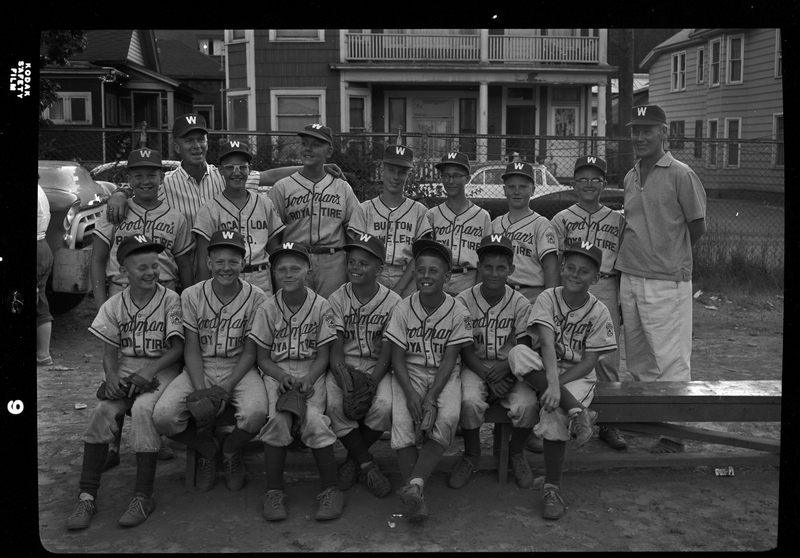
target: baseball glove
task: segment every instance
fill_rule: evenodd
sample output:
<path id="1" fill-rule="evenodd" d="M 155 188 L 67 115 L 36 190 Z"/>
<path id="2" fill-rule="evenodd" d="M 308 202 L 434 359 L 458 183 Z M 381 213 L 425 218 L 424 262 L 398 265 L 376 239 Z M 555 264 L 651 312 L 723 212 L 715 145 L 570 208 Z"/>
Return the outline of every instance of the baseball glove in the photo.
<path id="1" fill-rule="evenodd" d="M 373 376 L 343 362 L 339 362 L 332 370 L 335 381 L 343 391 L 343 408 L 345 416 L 352 420 L 359 420 L 364 417 L 372 404 L 372 400 L 377 391 L 377 385 Z"/>
<path id="2" fill-rule="evenodd" d="M 206 434 L 212 430 L 215 419 L 224 409 L 224 402 L 230 402 L 230 395 L 222 388 L 218 386 L 214 386 L 210 388 L 197 390 L 186 397 L 187 406 L 195 421 L 198 434 Z"/>
<path id="3" fill-rule="evenodd" d="M 294 438 L 301 434 L 301 425 L 302 421 L 305 416 L 307 403 L 304 394 L 300 393 L 295 387 L 286 391 L 281 395 L 276 404 L 276 411 L 281 412 L 287 412 L 294 415 L 292 422 L 291 434 Z"/>
<path id="4" fill-rule="evenodd" d="M 124 378 L 125 382 L 124 392 L 129 392 L 132 385 L 135 385 L 142 388 L 140 393 L 147 392 L 151 392 L 156 390 L 160 384 L 159 380 L 155 376 L 150 382 L 137 374 L 134 373 Z M 96 394 L 96 397 L 101 400 L 108 399 L 106 392 L 106 383 L 104 380 L 100 385 Z M 137 394 L 130 399 L 135 398 Z"/>
<path id="5" fill-rule="evenodd" d="M 417 425 L 415 433 L 416 435 L 416 444 L 418 445 L 424 442 L 424 441 L 429 435 L 434 425 L 438 411 L 437 406 L 432 401 L 422 405 L 423 416 L 421 420 Z"/>

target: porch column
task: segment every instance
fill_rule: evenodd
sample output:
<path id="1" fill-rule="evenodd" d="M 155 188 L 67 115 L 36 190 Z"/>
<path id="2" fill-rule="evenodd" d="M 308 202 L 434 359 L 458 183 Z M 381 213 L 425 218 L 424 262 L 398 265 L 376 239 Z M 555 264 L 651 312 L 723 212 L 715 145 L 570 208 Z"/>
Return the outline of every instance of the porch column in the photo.
<path id="1" fill-rule="evenodd" d="M 489 59 L 488 34 L 488 29 L 480 29 L 480 63 L 488 63 Z"/>
<path id="2" fill-rule="evenodd" d="M 597 106 L 597 133 L 598 137 L 604 137 L 606 134 L 606 97 L 607 79 L 602 82 L 597 84 L 598 89 Z"/>
<path id="3" fill-rule="evenodd" d="M 479 84 L 479 97 L 477 121 L 477 132 L 479 135 L 476 144 L 477 151 L 476 158 L 478 162 L 485 162 L 487 159 L 487 139 L 485 136 L 488 132 L 488 82 L 482 80 Z"/>
<path id="4" fill-rule="evenodd" d="M 339 29 L 339 63 L 346 63 L 346 52 L 347 48 L 346 43 L 346 35 L 347 29 Z"/>

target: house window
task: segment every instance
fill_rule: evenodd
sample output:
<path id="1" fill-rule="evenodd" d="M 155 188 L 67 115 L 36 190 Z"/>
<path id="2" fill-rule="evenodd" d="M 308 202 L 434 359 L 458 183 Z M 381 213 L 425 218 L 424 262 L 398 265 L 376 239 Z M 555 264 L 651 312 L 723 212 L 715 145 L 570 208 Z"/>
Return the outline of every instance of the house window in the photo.
<path id="1" fill-rule="evenodd" d="M 238 95 L 236 96 L 230 96 L 228 99 L 229 117 L 228 115 L 229 125 L 230 130 L 249 130 L 249 95 Z"/>
<path id="2" fill-rule="evenodd" d="M 366 99 L 362 97 L 349 96 L 349 114 L 350 132 L 363 132 L 366 130 L 365 123 L 365 109 Z"/>
<path id="3" fill-rule="evenodd" d="M 51 107 L 44 114 L 45 118 L 49 118 L 54 124 L 92 125 L 91 98 L 91 92 L 58 92 L 59 97 Z"/>
<path id="4" fill-rule="evenodd" d="M 704 83 L 705 71 L 705 48 L 701 47 L 697 49 L 696 77 L 696 83 L 700 84 Z"/>
<path id="5" fill-rule="evenodd" d="M 231 30 L 230 33 L 231 40 L 235 41 L 238 40 L 244 40 L 246 37 L 246 31 L 244 30 Z"/>
<path id="6" fill-rule="evenodd" d="M 707 167 L 717 168 L 717 149 L 718 147 L 716 143 L 710 142 L 709 145 L 707 157 Z M 708 122 L 708 139 L 716 139 L 718 136 L 718 119 L 710 119 Z"/>
<path id="7" fill-rule="evenodd" d="M 783 114 L 774 115 L 774 120 L 773 124 L 775 141 L 780 142 L 775 145 L 774 164 L 776 166 L 784 166 L 785 162 L 784 149 L 784 127 Z"/>
<path id="8" fill-rule="evenodd" d="M 287 90 L 275 89 L 270 91 L 271 119 L 272 129 L 276 131 L 295 132 L 302 130 L 307 125 L 317 123 L 326 125 L 325 104 L 325 89 L 303 89 Z M 296 137 L 284 137 L 278 136 L 273 141 L 276 146 L 278 159 L 285 161 L 294 161 L 299 160 L 298 149 L 301 141 Z"/>
<path id="9" fill-rule="evenodd" d="M 776 29 L 775 66 L 775 77 L 782 77 L 782 55 L 781 36 L 780 29 Z"/>
<path id="10" fill-rule="evenodd" d="M 727 78 L 727 83 L 732 84 L 743 83 L 743 36 L 728 37 L 728 55 Z"/>
<path id="11" fill-rule="evenodd" d="M 119 108 L 117 95 L 106 93 L 105 96 L 105 124 L 108 126 L 117 126 L 119 122 Z"/>
<path id="12" fill-rule="evenodd" d="M 476 143 L 476 137 L 470 137 L 466 135 L 473 135 L 477 133 L 477 99 L 473 98 L 461 98 L 459 101 L 459 134 L 466 134 L 460 138 L 460 151 L 468 154 L 470 158 L 474 160 L 477 158 Z"/>
<path id="13" fill-rule="evenodd" d="M 721 40 L 718 39 L 711 42 L 710 47 L 711 51 L 710 72 L 709 86 L 713 87 L 720 85 L 720 72 Z"/>
<path id="14" fill-rule="evenodd" d="M 290 41 L 294 42 L 298 41 L 305 42 L 324 42 L 324 29 L 271 29 L 269 32 L 269 41 Z"/>
<path id="15" fill-rule="evenodd" d="M 214 106 L 206 104 L 194 104 L 194 112 L 204 117 L 208 130 L 214 130 Z"/>
<path id="16" fill-rule="evenodd" d="M 669 138 L 669 144 L 672 149 L 684 149 L 684 143 L 682 139 L 685 137 L 685 130 L 684 121 L 670 121 Z"/>
<path id="17" fill-rule="evenodd" d="M 740 163 L 739 159 L 740 155 L 740 143 L 727 143 L 726 148 L 727 153 L 725 166 L 731 168 L 738 168 Z M 739 139 L 740 135 L 741 118 L 726 118 L 726 139 Z"/>
<path id="18" fill-rule="evenodd" d="M 212 39 L 209 38 L 205 39 L 198 39 L 198 50 L 204 54 L 212 56 L 221 56 L 223 53 L 223 41 L 220 39 Z"/>
<path id="19" fill-rule="evenodd" d="M 686 68 L 686 53 L 684 52 L 672 54 L 671 91 L 684 91 L 686 82 L 685 78 Z"/>
<path id="20" fill-rule="evenodd" d="M 406 119 L 406 98 L 390 98 L 388 107 L 389 117 L 389 133 L 395 133 L 402 128 L 402 131 L 407 132 Z"/>
<path id="21" fill-rule="evenodd" d="M 694 137 L 700 139 L 703 137 L 703 120 L 695 120 L 695 128 Z M 702 157 L 702 142 L 696 141 L 694 144 L 694 151 L 693 153 L 694 157 L 698 159 Z"/>

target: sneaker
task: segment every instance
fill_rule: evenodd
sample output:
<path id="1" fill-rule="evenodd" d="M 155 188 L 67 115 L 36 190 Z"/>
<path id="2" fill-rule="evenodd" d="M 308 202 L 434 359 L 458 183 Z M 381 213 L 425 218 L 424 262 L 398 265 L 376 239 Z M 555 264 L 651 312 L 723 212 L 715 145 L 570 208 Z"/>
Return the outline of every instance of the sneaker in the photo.
<path id="1" fill-rule="evenodd" d="M 245 475 L 246 471 L 243 459 L 242 452 L 238 451 L 234 456 L 229 459 L 224 459 L 223 464 L 225 472 L 226 485 L 229 491 L 237 491 L 241 489 L 245 482 Z"/>
<path id="2" fill-rule="evenodd" d="M 195 489 L 199 492 L 206 492 L 212 489 L 215 483 L 216 478 L 217 460 L 216 454 L 213 458 L 207 458 L 198 453 L 195 483 Z"/>
<path id="3" fill-rule="evenodd" d="M 626 441 L 620 434 L 618 429 L 605 426 L 600 426 L 598 435 L 599 439 L 607 443 L 608 446 L 616 450 L 626 450 L 628 446 Z"/>
<path id="4" fill-rule="evenodd" d="M 562 517 L 566 511 L 566 507 L 560 494 L 560 490 L 558 486 L 551 484 L 545 484 L 543 490 L 544 490 L 544 494 L 542 498 L 544 501 L 544 507 L 542 513 L 542 517 L 548 519 L 558 519 Z"/>
<path id="5" fill-rule="evenodd" d="M 574 415 L 571 419 L 576 436 L 574 448 L 576 449 L 582 447 L 593 436 L 593 426 L 597 416 L 597 412 L 587 408 Z"/>
<path id="6" fill-rule="evenodd" d="M 277 521 L 284 520 L 289 516 L 285 504 L 286 494 L 280 490 L 269 490 L 264 496 L 264 501 L 262 511 L 263 517 L 268 521 Z"/>
<path id="7" fill-rule="evenodd" d="M 322 521 L 335 519 L 341 516 L 344 508 L 347 503 L 347 495 L 336 486 L 327 488 L 315 498 L 319 500 L 318 509 L 315 518 L 318 521 Z"/>
<path id="8" fill-rule="evenodd" d="M 118 451 L 109 450 L 106 459 L 104 463 L 103 470 L 104 471 L 117 466 L 120 464 L 120 457 Z"/>
<path id="9" fill-rule="evenodd" d="M 528 462 L 523 452 L 510 455 L 512 467 L 517 485 L 521 488 L 531 488 L 533 485 L 533 475 Z"/>
<path id="10" fill-rule="evenodd" d="M 348 458 L 345 462 L 339 469 L 337 475 L 337 483 L 340 490 L 345 491 L 349 490 L 353 486 L 355 485 L 359 478 L 360 472 L 360 468 L 357 462 L 353 458 Z"/>
<path id="11" fill-rule="evenodd" d="M 174 458 L 175 455 L 173 450 L 168 446 L 166 444 L 166 440 L 164 436 L 161 436 L 161 445 L 158 451 L 157 460 L 168 460 Z"/>
<path id="12" fill-rule="evenodd" d="M 144 522 L 148 516 L 153 510 L 155 506 L 155 501 L 154 497 L 146 498 L 143 494 L 137 493 L 127 510 L 119 520 L 118 523 L 123 526 L 130 527 L 136 526 Z"/>
<path id="13" fill-rule="evenodd" d="M 93 515 L 97 513 L 97 507 L 94 500 L 86 499 L 81 499 L 74 507 L 72 512 L 67 521 L 67 529 L 72 530 L 84 529 L 89 527 Z"/>
<path id="14" fill-rule="evenodd" d="M 472 459 L 463 454 L 451 472 L 448 482 L 448 484 L 451 488 L 458 489 L 462 488 L 468 484 L 471 475 L 474 469 L 475 464 Z"/>
<path id="15" fill-rule="evenodd" d="M 537 453 L 543 453 L 543 439 L 539 438 L 532 433 L 526 442 L 525 449 Z"/>
<path id="16" fill-rule="evenodd" d="M 420 485 L 408 483 L 397 492 L 401 500 L 409 509 L 408 521 L 413 523 L 420 522 L 428 518 L 428 512 L 427 505 L 422 495 Z"/>
<path id="17" fill-rule="evenodd" d="M 359 480 L 367 485 L 368 490 L 375 496 L 380 498 L 385 496 L 391 491 L 392 486 L 390 482 L 380 471 L 376 463 L 373 462 L 370 466 L 360 471 Z"/>

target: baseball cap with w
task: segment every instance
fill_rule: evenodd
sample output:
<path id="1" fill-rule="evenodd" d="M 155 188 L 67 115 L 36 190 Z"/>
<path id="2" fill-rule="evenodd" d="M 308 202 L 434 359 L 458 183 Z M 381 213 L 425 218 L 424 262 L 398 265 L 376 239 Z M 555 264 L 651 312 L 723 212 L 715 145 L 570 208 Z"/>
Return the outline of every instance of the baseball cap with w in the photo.
<path id="1" fill-rule="evenodd" d="M 433 166 L 440 171 L 444 165 L 451 164 L 462 166 L 466 169 L 469 174 L 470 170 L 470 162 L 467 154 L 460 152 L 451 152 L 446 154 L 442 157 L 441 161 Z"/>
<path id="2" fill-rule="evenodd" d="M 667 121 L 665 112 L 659 105 L 643 105 L 641 106 L 635 106 L 631 108 L 632 120 L 625 126 L 638 125 L 647 125 L 666 124 Z"/>
<path id="3" fill-rule="evenodd" d="M 498 234 L 491 234 L 482 238 L 480 243 L 476 250 L 479 257 L 483 251 L 489 248 L 496 248 L 505 252 L 513 258 L 514 254 L 514 249 L 512 241 L 506 236 Z"/>
<path id="4" fill-rule="evenodd" d="M 409 168 L 413 167 L 413 151 L 411 148 L 401 145 L 390 145 L 385 148 L 383 158 L 383 162 Z"/>
<path id="5" fill-rule="evenodd" d="M 377 237 L 367 234 L 361 234 L 349 240 L 347 244 L 342 248 L 347 251 L 357 248 L 362 249 L 374 255 L 383 262 L 385 261 L 385 247 L 383 242 Z"/>
<path id="6" fill-rule="evenodd" d="M 249 164 L 252 160 L 252 156 L 246 144 L 237 140 L 225 141 L 221 146 L 218 159 L 221 163 L 226 156 L 236 153 L 244 155 L 247 159 Z"/>
<path id="7" fill-rule="evenodd" d="M 158 253 L 162 252 L 167 247 L 159 242 L 155 242 L 144 235 L 133 235 L 124 238 L 118 246 L 116 255 L 119 265 L 122 265 L 126 257 L 131 254 L 140 251 L 154 251 Z"/>
<path id="8" fill-rule="evenodd" d="M 594 261 L 597 265 L 599 270 L 602 266 L 602 252 L 600 248 L 590 242 L 584 241 L 573 241 L 564 251 L 564 259 L 570 254 L 579 254 L 587 257 Z"/>
<path id="9" fill-rule="evenodd" d="M 531 164 L 524 162 L 512 162 L 507 165 L 505 173 L 501 175 L 501 179 L 505 180 L 507 177 L 515 174 L 524 176 L 535 182 L 533 167 Z"/>
<path id="10" fill-rule="evenodd" d="M 154 149 L 143 148 L 131 151 L 128 157 L 127 164 L 128 169 L 139 167 L 153 167 L 162 168 L 162 160 L 160 154 Z"/>
<path id="11" fill-rule="evenodd" d="M 284 242 L 269 255 L 269 262 L 274 265 L 275 261 L 282 255 L 288 253 L 292 253 L 301 257 L 311 265 L 311 262 L 307 247 L 303 244 L 296 242 Z"/>
<path id="12" fill-rule="evenodd" d="M 318 124 L 310 124 L 305 126 L 304 130 L 297 133 L 298 136 L 307 136 L 322 140 L 332 145 L 332 131 L 329 127 Z"/>
<path id="13" fill-rule="evenodd" d="M 223 246 L 231 247 L 237 249 L 242 252 L 243 258 L 246 254 L 246 249 L 243 237 L 238 231 L 223 229 L 214 232 L 211 236 L 207 249 L 209 254 L 214 247 Z"/>
<path id="14" fill-rule="evenodd" d="M 172 133 L 173 137 L 178 138 L 194 130 L 199 130 L 207 134 L 207 130 L 205 118 L 198 114 L 189 113 L 176 118 L 173 124 Z"/>
<path id="15" fill-rule="evenodd" d="M 605 177 L 607 166 L 606 162 L 603 158 L 593 155 L 588 156 L 581 157 L 576 160 L 574 171 L 576 171 L 580 168 L 588 166 L 596 168 L 600 170 Z"/>

